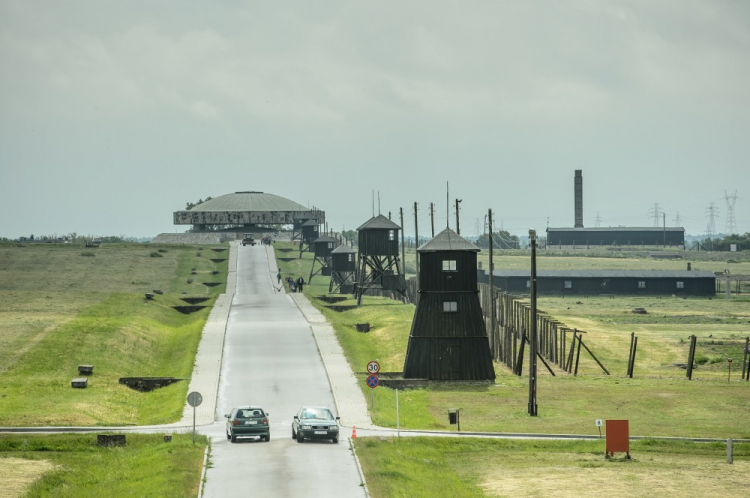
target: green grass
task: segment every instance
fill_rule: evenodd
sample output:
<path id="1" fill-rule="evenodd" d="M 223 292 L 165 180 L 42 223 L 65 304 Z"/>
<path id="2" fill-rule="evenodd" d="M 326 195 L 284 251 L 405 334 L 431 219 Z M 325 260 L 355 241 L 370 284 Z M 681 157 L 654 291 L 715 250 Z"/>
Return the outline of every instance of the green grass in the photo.
<path id="1" fill-rule="evenodd" d="M 0 247 L 0 353 L 0 426 L 153 424 L 171 422 L 180 418 L 188 385 L 187 380 L 149 393 L 138 393 L 118 383 L 120 376 L 171 376 L 189 379 L 200 335 L 210 308 L 185 316 L 170 307 L 185 304 L 180 298 L 184 296 L 202 296 L 210 298 L 204 304 L 210 306 L 218 294 L 224 291 L 227 263 L 209 261 L 223 258 L 209 249 L 118 244 L 96 248 L 94 257 L 80 257 L 80 248 L 55 246 Z M 71 389 L 70 384 L 79 364 L 94 364 L 87 389 Z M 144 293 L 158 288 L 165 293 L 149 301 L 144 300 Z M 205 287 L 200 282 L 221 282 L 217 287 Z M 155 248 L 162 258 L 149 257 Z"/>
<path id="2" fill-rule="evenodd" d="M 648 440 L 631 442 L 631 460 L 625 460 L 620 453 L 610 460 L 604 458 L 604 441 L 554 441 L 498 440 L 470 438 L 362 438 L 355 440 L 356 451 L 366 476 L 368 488 L 373 497 L 422 497 L 445 496 L 469 497 L 496 496 L 592 496 L 605 492 L 617 496 L 692 496 L 700 489 L 700 496 L 729 496 L 741 494 L 746 484 L 746 476 L 750 466 L 750 444 L 734 444 L 734 465 L 726 465 L 726 449 L 723 443 L 700 444 L 685 442 Z"/>
<path id="3" fill-rule="evenodd" d="M 171 443 L 163 442 L 163 435 L 126 434 L 127 446 L 110 448 L 97 446 L 95 434 L 62 434 L 58 435 L 0 435 L 0 481 L 8 492 L 24 492 L 23 496 L 34 497 L 98 497 L 103 496 L 124 497 L 137 496 L 198 497 L 204 451 L 208 442 L 206 436 L 199 436 L 194 446 L 192 442 L 192 434 L 174 434 Z M 38 479 L 29 484 L 25 478 L 36 475 Z M 20 471 L 13 473 L 14 467 Z"/>
<path id="4" fill-rule="evenodd" d="M 569 433 L 595 434 L 595 419 L 630 419 L 632 435 L 750 438 L 743 416 L 750 407 L 749 383 L 739 382 L 743 338 L 750 333 L 750 306 L 745 298 L 729 300 L 654 298 L 542 298 L 540 307 L 568 325 L 587 331 L 584 340 L 613 375 L 604 376 L 595 361 L 582 352 L 577 378 L 556 369 L 557 377 L 551 377 L 541 364 L 538 391 L 539 417 L 527 416 L 528 377 L 514 377 L 504 365 L 495 364 L 496 383 L 432 383 L 429 388 L 403 391 L 399 394 L 401 427 L 408 429 L 456 430 L 447 421 L 447 409 L 461 408 L 462 430 L 482 432 Z M 333 325 L 340 343 L 368 401 L 372 393 L 365 385 L 365 366 L 369 360 L 379 360 L 383 372 L 402 371 L 414 307 L 384 298 L 365 297 L 363 307 L 339 313 L 327 308 L 327 304 L 315 297 L 327 293 L 329 279 L 318 276 L 304 291 Z M 383 426 L 396 427 L 395 391 L 379 386 L 374 393 L 373 423 Z M 685 371 L 674 364 L 687 362 L 688 337 L 691 333 L 700 336 L 697 359 L 702 364 L 695 370 L 693 382 L 685 381 Z M 639 336 L 638 351 L 634 380 L 625 378 L 631 330 Z M 727 383 L 726 354 L 735 357 L 733 383 Z M 298 272 L 312 264 L 306 252 L 291 272 Z M 366 334 L 355 332 L 354 323 L 369 322 L 373 330 Z M 650 313 L 644 316 L 631 314 L 632 307 L 645 307 Z M 349 299 L 336 305 L 353 305 L 355 300 Z"/>

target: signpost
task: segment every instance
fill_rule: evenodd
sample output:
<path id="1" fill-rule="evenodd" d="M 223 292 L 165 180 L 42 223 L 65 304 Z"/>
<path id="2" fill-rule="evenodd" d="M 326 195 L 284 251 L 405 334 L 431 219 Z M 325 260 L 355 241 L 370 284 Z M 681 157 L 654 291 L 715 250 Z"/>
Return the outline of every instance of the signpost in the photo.
<path id="1" fill-rule="evenodd" d="M 603 424 L 603 422 L 601 419 L 597 419 L 595 422 L 595 424 L 598 428 L 599 432 L 599 436 L 601 439 L 601 428 Z"/>
<path id="2" fill-rule="evenodd" d="M 371 388 L 371 409 L 374 409 L 374 390 L 379 384 L 379 379 L 377 375 L 380 370 L 380 366 L 378 362 L 373 360 L 367 363 L 367 371 L 369 375 L 366 380 L 367 385 Z"/>
<path id="3" fill-rule="evenodd" d="M 195 446 L 195 436 L 196 414 L 196 407 L 202 403 L 202 396 L 198 391 L 194 391 L 188 394 L 187 400 L 188 404 L 194 408 L 193 427 L 193 443 Z"/>

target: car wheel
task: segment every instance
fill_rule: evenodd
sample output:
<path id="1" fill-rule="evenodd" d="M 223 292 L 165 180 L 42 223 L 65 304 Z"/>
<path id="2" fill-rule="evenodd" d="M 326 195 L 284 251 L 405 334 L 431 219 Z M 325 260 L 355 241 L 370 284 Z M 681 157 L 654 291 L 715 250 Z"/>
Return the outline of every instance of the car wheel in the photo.
<path id="1" fill-rule="evenodd" d="M 234 443 L 237 441 L 237 438 L 235 434 L 233 433 L 231 433 L 230 438 L 231 442 Z"/>
<path id="2" fill-rule="evenodd" d="M 293 428 L 292 429 L 292 439 L 297 439 L 297 436 Z"/>
<path id="3" fill-rule="evenodd" d="M 304 442 L 304 438 L 301 435 L 297 434 L 297 438 L 296 438 L 298 443 L 302 443 Z"/>
<path id="4" fill-rule="evenodd" d="M 230 440 L 230 435 L 228 431 L 226 434 L 227 440 Z"/>
<path id="5" fill-rule="evenodd" d="M 340 441 L 339 440 L 338 437 L 334 437 L 332 440 L 333 443 L 336 444 Z"/>

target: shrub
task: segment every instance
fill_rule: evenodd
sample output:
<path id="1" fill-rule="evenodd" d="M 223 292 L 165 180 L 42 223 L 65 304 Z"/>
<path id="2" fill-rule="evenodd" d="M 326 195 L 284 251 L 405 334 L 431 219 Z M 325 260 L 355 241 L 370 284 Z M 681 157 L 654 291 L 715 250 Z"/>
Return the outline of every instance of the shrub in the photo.
<path id="1" fill-rule="evenodd" d="M 150 257 L 155 258 L 159 258 L 164 257 L 159 252 L 155 251 L 154 251 L 150 253 Z"/>

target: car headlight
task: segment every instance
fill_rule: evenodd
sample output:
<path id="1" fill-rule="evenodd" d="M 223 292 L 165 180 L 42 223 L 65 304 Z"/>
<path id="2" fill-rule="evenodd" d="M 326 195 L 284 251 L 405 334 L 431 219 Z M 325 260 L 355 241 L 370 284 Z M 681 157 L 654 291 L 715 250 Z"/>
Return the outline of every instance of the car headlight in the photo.
<path id="1" fill-rule="evenodd" d="M 339 430 L 338 426 L 330 426 L 329 429 L 331 431 L 337 431 Z"/>
<path id="2" fill-rule="evenodd" d="M 303 425 L 300 427 L 304 430 L 310 430 L 311 428 L 311 426 L 309 425 Z"/>

